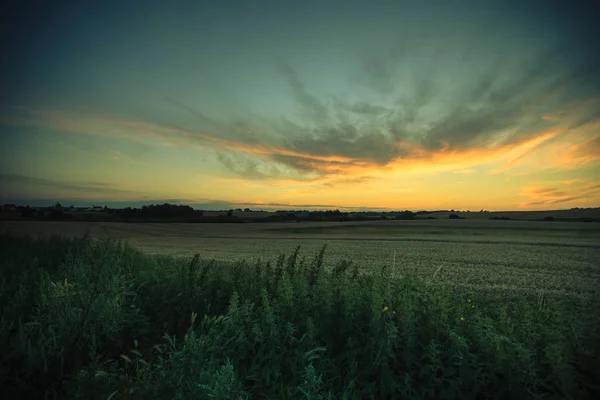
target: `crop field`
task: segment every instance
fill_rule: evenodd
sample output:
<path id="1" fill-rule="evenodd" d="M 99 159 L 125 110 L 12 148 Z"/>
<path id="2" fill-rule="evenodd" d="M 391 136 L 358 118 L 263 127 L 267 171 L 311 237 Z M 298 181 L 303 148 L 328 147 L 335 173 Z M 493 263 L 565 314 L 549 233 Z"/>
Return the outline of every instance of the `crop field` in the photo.
<path id="1" fill-rule="evenodd" d="M 471 220 L 374 221 L 355 223 L 244 223 L 163 224 L 0 221 L 0 386 L 8 398 L 83 399 L 185 399 L 190 398 L 239 399 L 593 399 L 600 395 L 600 229 L 597 223 Z"/>
<path id="2" fill-rule="evenodd" d="M 595 294 L 600 286 L 600 224 L 589 223 L 514 221 L 472 220 L 381 221 L 334 223 L 330 222 L 247 224 L 127 223 L 17 222 L 0 222 L 0 231 L 21 234 L 55 234 L 83 236 L 87 230 L 94 238 L 109 237 L 123 239 L 147 253 L 190 257 L 196 253 L 202 258 L 223 261 L 275 261 L 279 255 L 292 253 L 300 245 L 300 255 L 311 256 L 326 245 L 326 265 L 333 265 L 343 260 L 350 260 L 366 271 L 373 265 L 389 264 L 394 274 L 409 271 L 422 276 L 432 276 L 435 272 L 437 278 L 469 290 L 500 291 L 507 295 L 518 295 L 524 291 L 544 291 L 549 294 L 584 296 Z"/>

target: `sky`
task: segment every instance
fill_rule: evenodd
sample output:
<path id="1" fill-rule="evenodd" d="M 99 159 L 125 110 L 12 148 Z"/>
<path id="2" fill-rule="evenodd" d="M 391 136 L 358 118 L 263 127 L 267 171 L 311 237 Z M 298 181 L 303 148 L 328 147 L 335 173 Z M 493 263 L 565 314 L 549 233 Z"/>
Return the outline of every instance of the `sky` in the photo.
<path id="1" fill-rule="evenodd" d="M 201 1 L 105 0 L 101 2 L 11 0 L 1 15 L 0 35 L 0 201 L 60 201 L 70 203 L 184 203 L 207 209 L 238 207 L 273 208 L 536 210 L 600 206 L 600 53 L 596 48 L 600 30 L 594 20 L 599 11 L 583 1 L 528 0 L 382 1 L 323 0 L 317 1 Z"/>

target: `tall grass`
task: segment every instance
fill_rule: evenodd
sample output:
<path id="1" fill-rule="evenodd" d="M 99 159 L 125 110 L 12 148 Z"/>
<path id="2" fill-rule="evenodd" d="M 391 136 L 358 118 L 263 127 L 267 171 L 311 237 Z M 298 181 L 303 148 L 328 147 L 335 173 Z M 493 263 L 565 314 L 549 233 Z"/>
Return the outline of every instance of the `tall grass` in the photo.
<path id="1" fill-rule="evenodd" d="M 487 296 L 467 295 L 448 283 L 407 273 L 400 277 L 385 264 L 366 272 L 347 262 L 326 266 L 326 248 L 311 258 L 302 257 L 299 250 L 267 261 L 224 263 L 207 260 L 148 256 L 119 241 L 61 237 L 21 238 L 5 235 L 0 237 L 0 385 L 4 398 L 83 399 L 179 399 L 202 398 L 225 399 L 525 399 L 550 398 L 585 399 L 600 394 L 598 298 L 576 302 L 536 295 L 508 303 Z"/>

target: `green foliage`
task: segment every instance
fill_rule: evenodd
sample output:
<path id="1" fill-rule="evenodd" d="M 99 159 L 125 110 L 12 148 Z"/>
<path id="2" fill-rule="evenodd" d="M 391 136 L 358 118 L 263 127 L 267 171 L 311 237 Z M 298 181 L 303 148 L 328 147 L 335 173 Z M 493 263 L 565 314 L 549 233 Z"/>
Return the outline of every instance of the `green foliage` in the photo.
<path id="1" fill-rule="evenodd" d="M 511 301 L 491 295 L 468 295 L 444 281 L 439 267 L 432 279 L 405 268 L 401 277 L 386 265 L 366 272 L 349 262 L 327 265 L 325 247 L 307 262 L 298 249 L 269 261 L 225 263 L 208 260 L 146 255 L 118 241 L 83 238 L 20 238 L 4 235 L 0 242 L 0 385 L 6 398 L 157 399 L 213 398 L 218 399 L 369 399 L 592 398 L 600 392 L 599 303 L 595 297 L 576 300 L 549 298 L 543 293 Z"/>

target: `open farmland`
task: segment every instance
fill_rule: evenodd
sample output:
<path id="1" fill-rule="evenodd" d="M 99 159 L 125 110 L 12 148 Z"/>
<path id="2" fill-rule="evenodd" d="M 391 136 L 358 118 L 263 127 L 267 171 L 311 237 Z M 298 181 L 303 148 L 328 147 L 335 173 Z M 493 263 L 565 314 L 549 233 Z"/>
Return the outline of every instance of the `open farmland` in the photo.
<path id="1" fill-rule="evenodd" d="M 117 223 L 21 222 L 1 222 L 0 230 L 21 234 L 61 234 L 81 236 L 87 231 L 95 238 L 108 236 L 125 240 L 147 253 L 180 256 L 191 256 L 198 252 L 201 258 L 225 261 L 254 261 L 258 259 L 274 261 L 280 254 L 289 254 L 299 245 L 301 254 L 310 257 L 326 244 L 326 263 L 332 266 L 342 260 L 350 260 L 364 270 L 383 263 L 391 266 L 395 274 L 408 270 L 422 276 L 432 276 L 436 272 L 436 278 L 471 290 L 499 291 L 508 295 L 543 291 L 560 295 L 583 296 L 595 294 L 600 284 L 600 224 L 592 223 L 473 220 L 382 221 L 331 223 L 273 223 L 263 224 Z"/>

